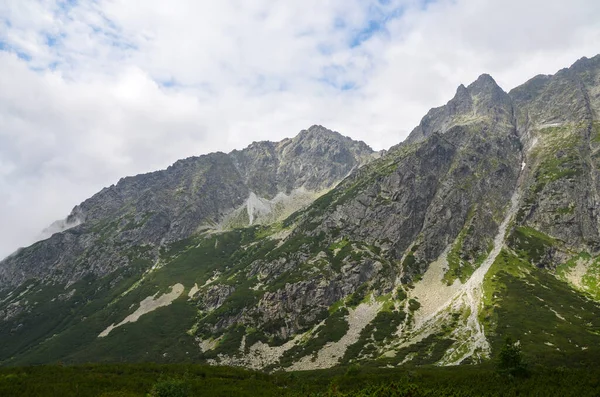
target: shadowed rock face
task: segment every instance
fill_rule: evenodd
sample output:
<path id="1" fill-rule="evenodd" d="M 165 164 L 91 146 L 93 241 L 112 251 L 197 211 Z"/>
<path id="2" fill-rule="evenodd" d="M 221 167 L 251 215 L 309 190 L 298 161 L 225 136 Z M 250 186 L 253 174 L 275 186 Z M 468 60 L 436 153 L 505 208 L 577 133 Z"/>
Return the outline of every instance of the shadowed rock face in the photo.
<path id="1" fill-rule="evenodd" d="M 374 243 L 386 239 L 390 240 L 394 259 L 400 260 L 409 252 L 415 260 L 402 270 L 405 280 L 424 272 L 429 264 L 439 256 L 447 245 L 452 243 L 462 230 L 470 230 L 463 238 L 461 252 L 466 260 L 474 262 L 476 258 L 486 253 L 514 189 L 523 159 L 522 146 L 517 132 L 512 101 L 509 95 L 502 90 L 489 75 L 483 75 L 467 87 L 459 86 L 455 97 L 444 106 L 431 110 L 405 142 L 391 149 L 387 156 L 366 166 L 337 188 L 342 189 L 358 181 L 363 186 L 352 199 L 337 207 L 334 212 L 325 214 L 317 231 L 337 228 L 354 238 Z"/>
<path id="2" fill-rule="evenodd" d="M 345 346 L 357 358 L 378 346 L 370 358 L 377 358 L 395 343 L 398 352 L 411 342 L 429 340 L 459 326 L 462 317 L 477 334 L 465 336 L 479 342 L 458 358 L 473 356 L 494 323 L 480 326 L 479 310 L 496 310 L 496 296 L 504 294 L 503 286 L 491 292 L 486 308 L 480 306 L 483 292 L 488 270 L 501 263 L 509 270 L 527 265 L 528 282 L 514 284 L 531 286 L 536 277 L 553 277 L 532 266 L 554 270 L 580 251 L 600 262 L 599 188 L 600 178 L 600 55 L 591 59 L 583 59 L 551 76 L 537 76 L 507 94 L 485 73 L 467 87 L 461 85 L 447 105 L 430 110 L 406 140 L 377 157 L 367 145 L 316 125 L 280 142 L 256 142 L 245 149 L 228 154 L 217 153 L 180 160 L 166 170 L 125 178 L 76 207 L 65 223 L 73 227 L 25 249 L 0 263 L 0 297 L 0 315 L 17 324 L 37 309 L 25 299 L 16 300 L 1 293 L 30 279 L 70 286 L 90 275 L 111 277 L 125 268 L 140 276 L 154 264 L 160 265 L 145 283 L 127 284 L 128 292 L 101 302 L 96 327 L 83 330 L 94 337 L 105 328 L 126 318 L 139 301 L 179 282 L 195 291 L 186 302 L 173 301 L 174 310 L 191 309 L 174 339 L 187 335 L 202 346 L 218 350 L 201 358 L 255 367 L 304 363 L 323 346 Z M 413 322 L 419 303 L 410 301 L 412 284 L 418 282 L 436 260 L 436 280 L 425 277 L 431 285 L 463 291 L 471 312 L 446 313 L 444 328 L 429 324 L 432 334 L 423 339 Z M 253 221 L 251 206 L 266 212 L 280 197 L 300 192 L 327 192 L 281 222 L 267 227 L 224 230 L 233 213 L 239 221 L 234 226 L 246 226 Z M 338 344 L 344 331 L 354 341 L 362 340 L 365 349 Z M 117 278 L 109 284 L 94 280 L 93 293 L 112 289 L 121 279 Z M 19 339 L 8 325 L 3 328 L 0 316 L 0 336 Z M 127 323 L 103 340 L 107 344 L 122 336 Z M 77 299 L 78 293 L 61 291 L 60 302 Z M 592 319 L 578 325 L 586 342 Z M 573 295 L 561 290 L 573 303 L 583 298 Z M 583 261 L 578 272 L 591 277 Z M 428 293 L 426 286 L 419 285 L 418 294 Z M 446 334 L 446 349 L 455 342 Z M 389 335 L 377 335 L 389 325 Z M 356 324 L 372 333 L 365 336 Z M 384 306 L 387 311 L 383 316 L 376 312 Z M 361 322 L 357 313 L 369 313 Z M 397 327 L 404 321 L 401 338 Z M 544 284 L 562 288 L 545 279 Z"/>
<path id="3" fill-rule="evenodd" d="M 298 188 L 316 192 L 331 188 L 352 171 L 373 158 L 373 150 L 363 142 L 358 142 L 320 126 L 313 126 L 294 137 L 278 142 L 255 142 L 246 149 L 229 153 L 216 153 L 180 160 L 165 170 L 124 178 L 75 207 L 67 219 L 81 224 L 23 250 L 0 263 L 0 288 L 17 285 L 30 278 L 40 279 L 49 278 L 55 281 L 73 283 L 88 273 L 102 276 L 128 264 L 127 253 L 130 247 L 149 246 L 157 255 L 160 245 L 186 238 L 202 229 L 209 229 L 220 223 L 228 213 L 244 204 L 252 192 L 269 200 L 279 193 L 289 193 Z"/>
<path id="4" fill-rule="evenodd" d="M 530 177 L 527 182 L 528 187 L 520 213 L 519 222 L 525 226 L 532 227 L 564 242 L 575 249 L 596 252 L 600 247 L 598 208 L 600 201 L 598 190 L 600 179 L 598 172 L 600 140 L 600 55 L 590 59 L 582 58 L 571 67 L 560 71 L 553 76 L 537 76 L 510 92 L 515 105 L 518 132 L 526 146 L 535 144 L 530 161 Z M 553 254 L 549 251 L 544 259 L 540 259 L 540 265 L 553 266 L 561 258 L 552 258 Z"/>

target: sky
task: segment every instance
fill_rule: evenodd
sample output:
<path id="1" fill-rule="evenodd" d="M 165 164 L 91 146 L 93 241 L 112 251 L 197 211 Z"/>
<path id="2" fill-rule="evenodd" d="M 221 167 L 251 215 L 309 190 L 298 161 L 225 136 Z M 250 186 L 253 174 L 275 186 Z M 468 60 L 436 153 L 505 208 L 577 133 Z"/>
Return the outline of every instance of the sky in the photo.
<path id="1" fill-rule="evenodd" d="M 403 140 L 429 109 L 447 103 L 461 83 L 466 85 L 487 72 L 507 91 L 537 74 L 551 74 L 584 56 L 591 57 L 600 51 L 600 2 L 596 0 L 339 0 L 143 0 L 1 0 L 0 5 L 0 258 L 35 241 L 49 224 L 68 215 L 73 207 L 104 187 L 115 183 L 122 177 L 164 168 L 178 159 L 220 150 L 227 152 L 260 140 L 281 140 L 317 123 L 368 144 L 375 149 L 385 149 Z"/>

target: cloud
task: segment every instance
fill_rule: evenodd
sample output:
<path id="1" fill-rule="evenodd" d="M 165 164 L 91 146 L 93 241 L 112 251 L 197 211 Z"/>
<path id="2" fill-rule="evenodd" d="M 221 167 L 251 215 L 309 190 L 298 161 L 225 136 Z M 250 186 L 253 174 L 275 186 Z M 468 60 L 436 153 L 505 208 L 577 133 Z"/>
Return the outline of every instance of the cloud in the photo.
<path id="1" fill-rule="evenodd" d="M 67 215 L 73 206 L 123 176 L 164 168 L 177 159 L 217 150 L 228 151 L 262 139 L 279 140 L 313 124 L 320 123 L 381 149 L 400 142 L 431 107 L 446 103 L 460 83 L 468 83 L 482 73 L 490 73 L 507 90 L 540 73 L 553 73 L 583 56 L 594 56 L 600 39 L 600 3 L 593 0 L 552 1 L 408 0 L 306 0 L 302 1 L 230 0 L 203 2 L 188 0 L 130 2 L 123 0 L 72 1 L 38 0 L 7 0 L 0 3 L 0 215 L 0 257 L 31 241 L 53 221 Z"/>

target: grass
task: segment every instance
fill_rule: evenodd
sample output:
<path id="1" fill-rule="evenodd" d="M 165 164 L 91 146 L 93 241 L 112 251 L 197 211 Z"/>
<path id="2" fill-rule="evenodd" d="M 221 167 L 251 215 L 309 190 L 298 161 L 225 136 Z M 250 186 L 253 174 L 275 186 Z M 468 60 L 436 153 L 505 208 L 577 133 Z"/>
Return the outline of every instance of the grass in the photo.
<path id="1" fill-rule="evenodd" d="M 520 340 L 524 351 L 530 361 L 535 363 L 570 366 L 590 365 L 586 357 L 592 357 L 599 353 L 600 337 L 600 308 L 597 304 L 574 292 L 568 284 L 558 280 L 553 276 L 541 270 L 534 268 L 518 277 L 506 272 L 497 273 L 498 283 L 505 287 L 498 289 L 496 304 L 497 323 L 493 332 L 488 334 L 493 351 L 498 351 L 502 343 L 503 335 L 512 335 L 514 339 Z"/>
<path id="2" fill-rule="evenodd" d="M 559 243 L 553 238 L 530 227 L 519 226 L 514 229 L 508 239 L 508 244 L 514 249 L 523 257 L 535 264 L 541 263 L 544 259 L 547 252 Z"/>

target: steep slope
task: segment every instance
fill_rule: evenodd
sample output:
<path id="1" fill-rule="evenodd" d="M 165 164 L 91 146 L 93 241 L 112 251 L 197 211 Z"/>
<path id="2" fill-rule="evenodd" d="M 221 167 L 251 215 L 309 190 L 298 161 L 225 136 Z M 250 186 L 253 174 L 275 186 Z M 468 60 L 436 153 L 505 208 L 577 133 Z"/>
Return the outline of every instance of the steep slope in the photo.
<path id="1" fill-rule="evenodd" d="M 6 342 L 0 349 L 5 364 L 41 363 L 59 359 L 67 362 L 156 360 L 161 361 L 197 360 L 267 369 L 311 369 L 362 361 L 385 365 L 437 363 L 447 365 L 482 361 L 494 355 L 506 333 L 518 338 L 532 361 L 583 363 L 596 361 L 600 339 L 599 264 L 596 157 L 600 95 L 600 56 L 580 61 L 553 76 L 538 76 L 507 94 L 486 74 L 468 86 L 460 86 L 454 98 L 442 107 L 431 110 L 405 141 L 378 158 L 365 146 L 316 126 L 280 143 L 255 143 L 243 151 L 204 156 L 161 173 L 124 180 L 74 209 L 71 220 L 84 223 L 50 238 L 61 244 L 38 243 L 0 265 L 5 288 L 0 294 L 0 335 Z M 97 269 L 82 259 L 81 266 L 67 265 L 63 257 L 83 256 L 73 246 L 98 263 L 109 257 L 108 266 Z M 286 217 L 292 200 L 298 207 L 317 196 L 316 201 Z M 165 176 L 171 171 L 186 175 L 175 179 Z M 136 227 L 125 227 L 128 214 Z M 159 206 L 161 218 L 152 213 Z"/>

